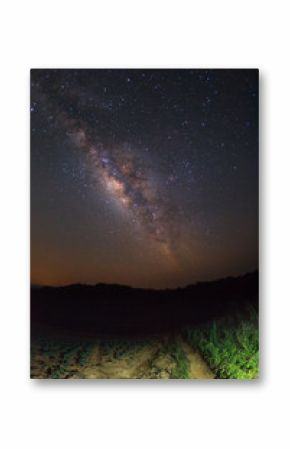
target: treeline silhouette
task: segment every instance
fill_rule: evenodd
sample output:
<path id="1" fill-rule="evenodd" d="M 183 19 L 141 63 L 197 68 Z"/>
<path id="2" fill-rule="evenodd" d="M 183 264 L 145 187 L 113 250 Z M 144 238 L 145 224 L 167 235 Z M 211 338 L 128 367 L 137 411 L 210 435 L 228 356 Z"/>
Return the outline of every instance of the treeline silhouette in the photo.
<path id="1" fill-rule="evenodd" d="M 258 309 L 258 271 L 235 278 L 227 278 L 216 281 L 199 283 L 182 288 L 161 290 L 134 288 L 118 285 L 99 284 L 92 286 L 78 284 L 64 287 L 45 287 L 31 288 L 31 324 L 32 334 L 36 329 L 47 328 L 59 329 L 69 332 L 100 334 L 128 334 L 168 332 L 177 331 L 186 325 L 192 325 L 230 314 L 243 309 L 248 305 Z"/>

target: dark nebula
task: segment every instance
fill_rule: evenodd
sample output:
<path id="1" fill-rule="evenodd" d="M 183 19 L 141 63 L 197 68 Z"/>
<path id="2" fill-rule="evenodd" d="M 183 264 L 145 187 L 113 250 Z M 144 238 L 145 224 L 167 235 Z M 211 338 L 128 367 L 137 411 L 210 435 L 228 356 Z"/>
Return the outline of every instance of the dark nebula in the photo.
<path id="1" fill-rule="evenodd" d="M 31 72 L 31 277 L 34 284 L 58 285 L 74 283 L 116 283 L 148 287 L 175 287 L 203 280 L 239 274 L 256 269 L 258 265 L 258 70 L 66 70 L 40 69 Z"/>

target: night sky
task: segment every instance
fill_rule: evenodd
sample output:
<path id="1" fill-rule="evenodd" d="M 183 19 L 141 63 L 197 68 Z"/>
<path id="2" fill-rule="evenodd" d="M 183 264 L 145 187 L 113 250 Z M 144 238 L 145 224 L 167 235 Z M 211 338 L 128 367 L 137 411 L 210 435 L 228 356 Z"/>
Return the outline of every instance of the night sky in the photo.
<path id="1" fill-rule="evenodd" d="M 242 274 L 258 267 L 258 70 L 51 70 L 45 69 L 31 71 L 31 279 L 33 284 L 58 285 L 77 283 L 118 283 L 141 287 L 161 288 L 183 286 L 198 281 Z"/>

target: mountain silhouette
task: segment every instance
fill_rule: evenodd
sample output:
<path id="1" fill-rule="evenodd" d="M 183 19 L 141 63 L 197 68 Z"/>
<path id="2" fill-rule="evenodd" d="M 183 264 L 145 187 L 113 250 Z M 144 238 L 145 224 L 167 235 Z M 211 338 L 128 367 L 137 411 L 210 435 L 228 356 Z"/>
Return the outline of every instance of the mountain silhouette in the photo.
<path id="1" fill-rule="evenodd" d="M 32 333 L 42 328 L 47 328 L 77 333 L 104 334 L 137 334 L 179 331 L 184 326 L 199 323 L 244 309 L 246 303 L 258 309 L 258 271 L 234 278 L 231 277 L 211 282 L 202 282 L 182 288 L 161 290 L 145 289 L 113 284 L 98 284 L 94 286 L 77 284 L 63 287 L 31 287 L 31 327 Z"/>

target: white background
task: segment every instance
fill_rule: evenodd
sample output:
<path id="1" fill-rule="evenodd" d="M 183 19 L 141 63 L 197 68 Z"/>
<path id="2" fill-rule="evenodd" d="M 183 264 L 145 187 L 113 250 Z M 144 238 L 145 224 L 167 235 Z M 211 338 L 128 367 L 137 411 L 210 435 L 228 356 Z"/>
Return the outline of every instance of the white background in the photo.
<path id="1" fill-rule="evenodd" d="M 289 38 L 289 14 L 286 1 L 223 0 L 177 1 L 95 1 L 80 0 L 16 1 L 2 2 L 0 17 L 1 75 L 0 91 L 1 135 L 0 212 L 1 296 L 0 325 L 1 337 L 0 368 L 1 445 L 5 449 L 27 447 L 32 449 L 96 447 L 101 448 L 174 448 L 195 447 L 230 448 L 289 447 L 289 388 L 290 384 L 289 317 L 289 189 Z M 260 119 L 260 249 L 261 287 L 261 338 L 262 372 L 260 381 L 245 382 L 225 381 L 204 382 L 108 381 L 29 381 L 29 101 L 29 71 L 32 67 L 259 67 L 261 80 Z"/>

